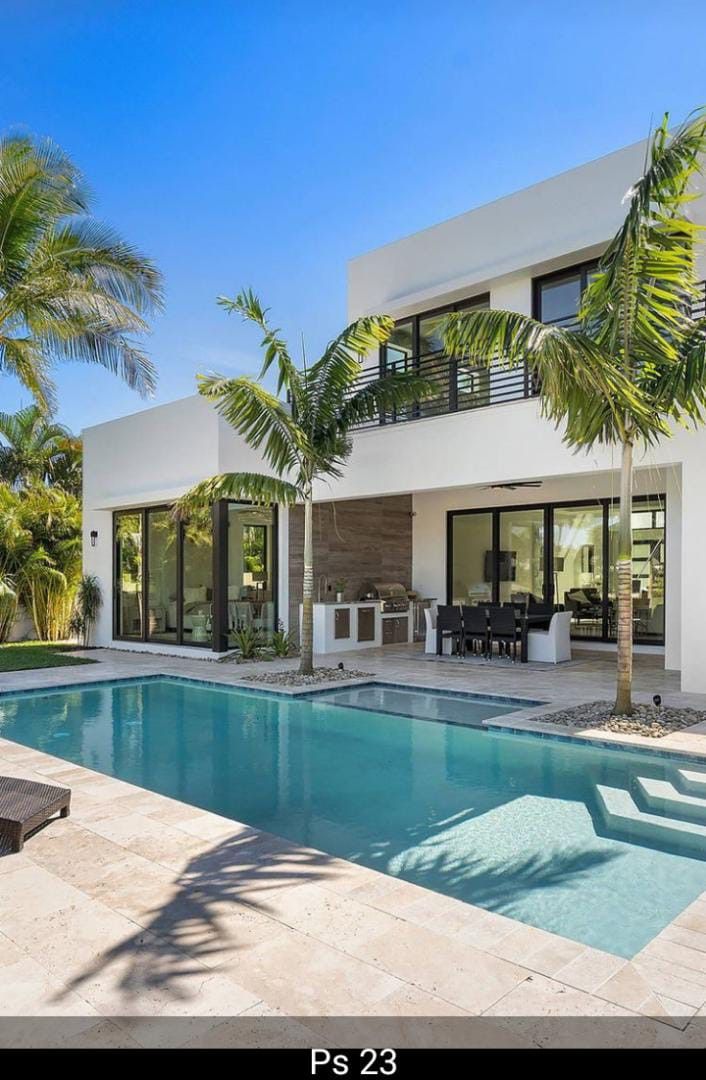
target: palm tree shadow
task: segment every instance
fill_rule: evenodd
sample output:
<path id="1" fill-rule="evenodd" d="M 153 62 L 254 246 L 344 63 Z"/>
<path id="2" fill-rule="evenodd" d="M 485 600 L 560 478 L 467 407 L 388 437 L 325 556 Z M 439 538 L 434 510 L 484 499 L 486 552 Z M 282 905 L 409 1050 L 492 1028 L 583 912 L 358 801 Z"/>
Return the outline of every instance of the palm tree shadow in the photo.
<path id="1" fill-rule="evenodd" d="M 67 991 L 78 991 L 112 968 L 115 974 L 114 987 L 121 992 L 125 1006 L 156 990 L 168 990 L 172 999 L 187 998 L 193 993 L 188 977 L 204 974 L 204 964 L 213 970 L 226 957 L 247 947 L 247 921 L 274 912 L 267 895 L 284 887 L 335 877 L 338 859 L 318 851 L 248 829 L 193 857 L 175 880 L 173 893 L 167 902 L 148 912 L 144 926 L 97 958 L 68 983 Z M 570 880 L 577 885 L 595 866 L 617 856 L 612 852 L 571 849 L 535 854 L 490 868 L 479 860 L 451 856 L 442 848 L 429 859 L 428 850 L 413 858 L 394 875 L 499 912 L 510 911 L 512 901 L 536 889 L 558 886 Z M 239 912 L 245 922 L 227 926 L 225 920 Z M 282 925 L 273 922 L 273 935 Z"/>
<path id="2" fill-rule="evenodd" d="M 192 991 L 181 985 L 188 976 L 205 974 L 203 964 L 213 968 L 235 949 L 245 947 L 245 931 L 240 941 L 225 924 L 227 917 L 238 913 L 255 918 L 272 910 L 266 895 L 274 890 L 332 876 L 332 856 L 248 829 L 191 858 L 174 882 L 173 893 L 166 903 L 149 911 L 143 926 L 118 944 L 104 952 L 72 979 L 57 997 L 94 981 L 108 969 L 113 967 L 116 977 L 114 985 L 121 992 L 126 1003 L 154 990 L 168 988 L 171 996 L 178 998 L 191 996 Z M 273 935 L 280 927 L 273 920 Z"/>

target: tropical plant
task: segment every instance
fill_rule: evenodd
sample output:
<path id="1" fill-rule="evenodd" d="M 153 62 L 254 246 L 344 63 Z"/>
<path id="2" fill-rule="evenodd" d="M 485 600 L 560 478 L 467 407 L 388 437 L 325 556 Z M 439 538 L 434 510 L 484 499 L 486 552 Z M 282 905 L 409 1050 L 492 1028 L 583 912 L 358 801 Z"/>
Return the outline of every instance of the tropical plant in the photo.
<path id="1" fill-rule="evenodd" d="M 31 614 L 39 640 L 56 641 L 67 637 L 76 590 L 81 576 L 81 508 L 77 498 L 61 489 L 36 485 L 20 493 L 0 483 L 0 576 L 11 581 L 18 599 Z"/>
<path id="2" fill-rule="evenodd" d="M 76 596 L 76 610 L 81 619 L 83 644 L 84 648 L 89 647 L 91 633 L 97 619 L 103 600 L 101 587 L 99 579 L 94 575 L 83 575 L 78 585 Z"/>
<path id="3" fill-rule="evenodd" d="M 235 646 L 240 650 L 240 660 L 248 660 L 255 659 L 260 652 L 264 644 L 263 637 L 259 629 L 254 628 L 251 626 L 245 625 L 233 631 L 233 637 Z"/>
<path id="4" fill-rule="evenodd" d="M 64 426 L 48 418 L 45 412 L 34 403 L 14 413 L 0 413 L 0 479 L 13 487 L 25 487 L 29 484 L 39 482 L 57 484 L 78 495 L 81 489 L 81 441 Z"/>
<path id="5" fill-rule="evenodd" d="M 49 371 L 58 360 L 96 363 L 121 376 L 130 386 L 145 394 L 155 387 L 154 366 L 133 339 L 148 329 L 145 318 L 162 304 L 162 278 L 154 264 L 105 225 L 88 216 L 91 201 L 79 171 L 67 155 L 52 142 L 14 134 L 0 140 L 0 372 L 14 375 L 42 408 L 49 408 L 55 395 Z"/>
<path id="6" fill-rule="evenodd" d="M 297 368 L 278 329 L 272 328 L 258 298 L 248 289 L 232 299 L 221 297 L 218 302 L 229 312 L 236 312 L 262 330 L 264 355 L 260 381 L 274 364 L 277 368 L 277 394 L 285 392 L 289 403 L 285 403 L 256 380 L 246 377 L 198 376 L 199 392 L 214 403 L 218 411 L 254 449 L 260 448 L 272 474 L 243 472 L 219 474 L 194 486 L 176 505 L 176 514 L 187 517 L 195 508 L 222 498 L 248 500 L 258 504 L 304 504 L 304 542 L 300 671 L 307 674 L 313 672 L 313 494 L 315 481 L 340 477 L 351 450 L 350 430 L 360 422 L 374 420 L 379 414 L 429 396 L 434 390 L 428 380 L 411 373 L 395 373 L 367 381 L 362 387 L 355 386 L 362 370 L 362 358 L 387 340 L 394 324 L 387 316 L 368 316 L 355 321 L 327 346 L 318 361 Z"/>
<path id="7" fill-rule="evenodd" d="M 270 642 L 274 655 L 279 658 L 286 658 L 292 655 L 296 650 L 296 642 L 293 635 L 285 630 L 283 625 L 280 621 L 276 630 L 272 633 Z"/>
<path id="8" fill-rule="evenodd" d="M 700 170 L 706 148 L 706 111 L 701 109 L 670 135 L 667 115 L 649 141 L 644 172 L 628 193 L 626 218 L 603 255 L 583 298 L 578 331 L 542 324 L 522 314 L 494 309 L 450 314 L 444 327 L 446 351 L 476 367 L 496 361 L 512 366 L 526 362 L 541 389 L 541 405 L 544 415 L 563 426 L 566 443 L 586 450 L 598 443 L 621 447 L 621 469 L 617 574 L 617 690 L 614 711 L 623 715 L 632 713 L 632 521 L 633 453 L 636 445 L 647 446 L 670 434 L 673 421 L 700 423 L 706 403 L 706 320 L 691 318 L 696 291 L 695 250 L 700 230 L 688 217 L 691 181 Z"/>
<path id="9" fill-rule="evenodd" d="M 10 578 L 4 575 L 0 575 L 0 644 L 7 642 L 17 614 L 18 598 L 14 583 Z"/>

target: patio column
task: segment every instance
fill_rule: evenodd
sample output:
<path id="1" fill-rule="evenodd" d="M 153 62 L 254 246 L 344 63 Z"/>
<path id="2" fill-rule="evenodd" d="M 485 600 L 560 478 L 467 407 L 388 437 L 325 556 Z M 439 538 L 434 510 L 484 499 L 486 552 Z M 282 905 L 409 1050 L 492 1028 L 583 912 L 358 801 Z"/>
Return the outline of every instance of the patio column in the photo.
<path id="1" fill-rule="evenodd" d="M 682 463 L 682 516 L 681 617 L 682 691 L 706 694 L 706 487 L 700 462 L 692 459 Z"/>

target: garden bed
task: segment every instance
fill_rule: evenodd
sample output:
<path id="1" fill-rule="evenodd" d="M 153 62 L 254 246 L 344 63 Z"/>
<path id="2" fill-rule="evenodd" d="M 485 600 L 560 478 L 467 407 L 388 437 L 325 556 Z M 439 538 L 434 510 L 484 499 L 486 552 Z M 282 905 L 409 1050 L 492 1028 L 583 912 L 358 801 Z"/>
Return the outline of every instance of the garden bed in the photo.
<path id="1" fill-rule="evenodd" d="M 689 728 L 706 721 L 706 712 L 686 707 L 657 706 L 653 704 L 640 704 L 634 706 L 634 712 L 629 716 L 613 715 L 613 703 L 604 701 L 596 701 L 538 717 L 542 723 L 554 724 L 581 730 L 601 730 L 625 734 L 636 734 L 649 738 L 661 738 L 671 733 Z"/>

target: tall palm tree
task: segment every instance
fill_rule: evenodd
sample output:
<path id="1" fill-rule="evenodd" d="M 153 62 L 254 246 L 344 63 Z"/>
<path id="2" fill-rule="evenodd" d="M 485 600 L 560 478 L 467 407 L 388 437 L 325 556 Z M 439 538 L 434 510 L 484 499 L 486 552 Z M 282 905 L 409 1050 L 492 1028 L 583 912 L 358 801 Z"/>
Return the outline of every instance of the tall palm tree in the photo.
<path id="1" fill-rule="evenodd" d="M 0 373 L 14 375 L 44 409 L 50 407 L 54 397 L 50 371 L 58 361 L 94 362 L 121 376 L 132 387 L 145 394 L 152 390 L 155 382 L 154 366 L 132 337 L 147 332 L 146 316 L 161 306 L 163 278 L 152 262 L 103 224 L 88 216 L 91 201 L 78 169 L 66 154 L 50 141 L 15 135 L 0 139 Z"/>
<path id="2" fill-rule="evenodd" d="M 614 712 L 623 715 L 632 713 L 632 523 L 633 454 L 635 446 L 648 446 L 669 435 L 673 421 L 700 422 L 706 402 L 706 319 L 691 318 L 696 292 L 695 250 L 701 231 L 688 217 L 692 180 L 701 169 L 706 148 L 706 110 L 700 109 L 671 135 L 667 115 L 648 143 L 644 173 L 628 192 L 626 217 L 601 259 L 583 298 L 578 331 L 542 324 L 524 315 L 505 311 L 477 311 L 449 315 L 445 329 L 445 347 L 453 355 L 481 366 L 496 358 L 511 366 L 526 362 L 540 385 L 543 414 L 564 427 L 564 439 L 569 445 L 585 449 L 599 443 L 621 447 L 621 469 L 617 574 L 618 631 L 617 636 L 617 690 Z"/>
<path id="3" fill-rule="evenodd" d="M 350 430 L 357 424 L 430 395 L 434 389 L 428 380 L 410 373 L 391 374 L 356 385 L 362 370 L 362 358 L 388 339 L 394 324 L 386 315 L 359 318 L 330 343 L 316 363 L 297 368 L 278 329 L 271 328 L 258 298 L 248 289 L 234 299 L 218 298 L 221 306 L 255 324 L 262 331 L 264 356 L 260 381 L 274 364 L 277 368 L 277 394 L 286 393 L 288 404 L 266 389 L 259 381 L 246 377 L 198 376 L 199 392 L 214 403 L 218 411 L 253 448 L 262 448 L 263 457 L 272 470 L 271 474 L 238 472 L 218 475 L 196 485 L 176 505 L 176 514 L 183 517 L 219 499 L 245 499 L 255 503 L 304 504 L 303 594 L 300 672 L 310 674 L 313 670 L 313 491 L 316 480 L 340 478 L 351 449 Z"/>
<path id="4" fill-rule="evenodd" d="M 68 428 L 50 419 L 38 405 L 32 404 L 13 414 L 0 412 L 0 479 L 11 486 L 18 488 L 37 482 L 56 484 L 76 494 L 80 494 L 81 480 L 81 440 L 72 434 Z"/>

